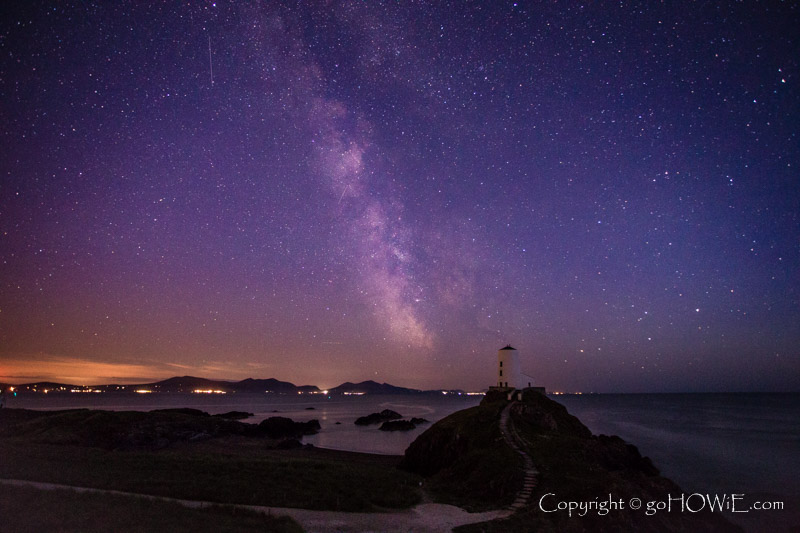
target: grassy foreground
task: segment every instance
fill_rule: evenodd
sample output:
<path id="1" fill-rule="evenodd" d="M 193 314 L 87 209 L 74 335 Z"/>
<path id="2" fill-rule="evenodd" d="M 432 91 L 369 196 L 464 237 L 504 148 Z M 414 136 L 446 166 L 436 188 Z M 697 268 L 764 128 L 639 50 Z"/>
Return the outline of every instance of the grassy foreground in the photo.
<path id="1" fill-rule="evenodd" d="M 303 530 L 292 518 L 272 516 L 245 510 L 222 506 L 202 509 L 190 509 L 176 503 L 132 497 L 101 494 L 80 493 L 70 490 L 46 490 L 29 487 L 0 485 L 0 514 L 3 530 L 20 533 L 48 531 L 64 531 L 134 533 L 160 531 L 202 533 L 215 533 L 221 531 L 297 533 Z"/>
<path id="2" fill-rule="evenodd" d="M 396 469 L 399 457 L 353 453 L 311 448 L 284 450 L 272 448 L 268 439 L 229 435 L 197 442 L 175 441 L 163 448 L 131 447 L 120 449 L 110 449 L 91 444 L 93 439 L 73 438 L 77 434 L 95 435 L 96 431 L 85 432 L 83 418 L 90 422 L 97 412 L 69 413 L 68 422 L 61 415 L 49 414 L 39 417 L 37 413 L 0 413 L 6 420 L 5 426 L 0 422 L 0 477 L 121 491 L 226 504 L 239 504 L 340 511 L 377 511 L 411 507 L 420 501 L 419 476 Z M 182 416 L 175 414 L 173 425 L 186 423 Z"/>
<path id="3" fill-rule="evenodd" d="M 230 453 L 231 442 L 203 446 L 153 451 L 108 451 L 78 446 L 23 442 L 11 442 L 7 439 L 0 441 L 0 477 L 30 480 L 212 502 L 343 511 L 374 511 L 383 508 L 400 508 L 413 506 L 419 499 L 416 489 L 418 482 L 414 476 L 396 470 L 393 465 L 375 464 L 345 455 L 317 453 L 313 450 L 276 451 L 268 450 L 248 450 L 252 453 Z M 250 443 L 238 443 L 244 447 Z"/>

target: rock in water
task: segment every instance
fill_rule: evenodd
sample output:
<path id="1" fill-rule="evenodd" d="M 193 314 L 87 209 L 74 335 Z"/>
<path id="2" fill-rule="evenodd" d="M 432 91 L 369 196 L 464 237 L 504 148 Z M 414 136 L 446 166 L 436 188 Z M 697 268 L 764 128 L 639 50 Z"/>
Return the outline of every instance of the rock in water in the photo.
<path id="1" fill-rule="evenodd" d="M 166 408 L 164 409 L 158 409 L 151 411 L 158 413 L 166 413 L 181 414 L 193 416 L 210 417 L 209 413 L 197 409 L 189 408 Z"/>
<path id="2" fill-rule="evenodd" d="M 217 414 L 211 416 L 221 418 L 232 420 L 242 420 L 251 417 L 255 415 L 252 413 L 240 411 L 229 411 L 229 412 Z"/>
<path id="3" fill-rule="evenodd" d="M 393 420 L 385 422 L 380 426 L 379 430 L 384 431 L 407 431 L 415 429 L 416 425 L 412 422 L 407 420 Z"/>
<path id="4" fill-rule="evenodd" d="M 283 439 L 300 438 L 304 435 L 309 435 L 317 433 L 322 428 L 317 420 L 311 420 L 307 422 L 297 422 L 285 417 L 271 417 L 259 423 L 258 427 L 260 431 L 270 438 L 277 439 Z"/>
<path id="5" fill-rule="evenodd" d="M 402 415 L 390 409 L 386 409 L 378 413 L 373 413 L 367 416 L 359 417 L 355 422 L 356 425 L 369 425 L 402 418 Z"/>

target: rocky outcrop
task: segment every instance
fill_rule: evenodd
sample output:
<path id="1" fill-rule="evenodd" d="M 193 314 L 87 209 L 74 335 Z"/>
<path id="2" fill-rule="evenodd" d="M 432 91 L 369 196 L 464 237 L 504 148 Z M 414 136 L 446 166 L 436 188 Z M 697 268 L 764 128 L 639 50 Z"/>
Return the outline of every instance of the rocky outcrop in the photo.
<path id="1" fill-rule="evenodd" d="M 482 511 L 504 507 L 512 503 L 514 495 L 523 481 L 516 454 L 505 444 L 497 424 L 503 405 L 484 404 L 459 411 L 435 423 L 419 436 L 406 450 L 400 468 L 420 474 L 427 478 L 426 486 L 440 501 Z"/>
<path id="2" fill-rule="evenodd" d="M 297 422 L 285 417 L 271 417 L 259 423 L 258 430 L 268 437 L 274 439 L 298 439 L 305 435 L 311 435 L 316 433 L 322 428 L 317 420 L 311 420 L 307 422 Z"/>
<path id="3" fill-rule="evenodd" d="M 319 421 L 295 422 L 288 418 L 272 417 L 257 425 L 245 423 L 218 416 L 211 416 L 207 413 L 194 409 L 170 409 L 147 412 L 127 411 L 78 410 L 52 411 L 32 411 L 21 409 L 3 409 L 0 413 L 0 436 L 17 436 L 40 442 L 91 446 L 110 450 L 123 449 L 159 449 L 181 442 L 196 442 L 213 438 L 237 435 L 248 437 L 278 440 L 297 439 L 320 431 Z M 235 411 L 232 416 L 240 416 Z"/>
<path id="4" fill-rule="evenodd" d="M 739 531 L 717 513 L 657 513 L 648 516 L 642 510 L 624 509 L 601 514 L 596 511 L 583 513 L 543 512 L 539 505 L 541 498 L 556 498 L 552 501 L 597 502 L 610 499 L 628 501 L 637 498 L 643 502 L 664 500 L 669 496 L 683 493 L 675 483 L 661 476 L 651 460 L 641 455 L 636 447 L 617 437 L 595 435 L 561 405 L 542 394 L 528 390 L 520 401 L 510 403 L 503 394 L 487 394 L 480 406 L 455 413 L 433 425 L 415 440 L 405 452 L 401 467 L 425 476 L 429 490 L 440 501 L 459 504 L 473 510 L 506 507 L 519 500 L 519 491 L 526 491 L 523 505 L 514 505 L 515 513 L 503 521 L 464 527 L 462 531 Z M 507 408 L 507 431 L 513 431 L 516 449 L 512 448 L 500 428 L 500 415 Z M 533 462 L 537 473 L 535 487 L 526 482 L 524 456 Z"/>
<path id="5" fill-rule="evenodd" d="M 416 428 L 415 424 L 408 420 L 394 420 L 385 422 L 380 426 L 379 431 L 407 431 L 412 430 Z"/>
<path id="6" fill-rule="evenodd" d="M 244 435 L 249 424 L 213 417 L 201 411 L 193 410 L 160 410 L 148 412 L 126 411 L 78 410 L 40 412 L 27 412 L 14 409 L 2 415 L 12 415 L 11 411 L 22 411 L 21 416 L 0 416 L 0 434 L 25 436 L 35 441 L 92 446 L 107 449 L 133 449 L 137 448 L 154 449 L 163 448 L 177 442 L 190 442 L 229 435 Z"/>
<path id="7" fill-rule="evenodd" d="M 155 413 L 166 413 L 187 415 L 189 416 L 206 417 L 210 416 L 209 413 L 197 409 L 191 408 L 167 408 L 163 409 L 159 409 L 151 411 Z"/>
<path id="8" fill-rule="evenodd" d="M 229 412 L 212 415 L 212 416 L 231 420 L 243 420 L 254 416 L 254 413 L 239 411 L 229 411 Z"/>
<path id="9" fill-rule="evenodd" d="M 373 413 L 369 415 L 357 418 L 355 422 L 356 425 L 369 425 L 376 424 L 392 420 L 401 419 L 402 415 L 390 409 L 386 409 L 378 413 Z"/>
<path id="10" fill-rule="evenodd" d="M 409 420 L 392 420 L 385 422 L 380 426 L 379 430 L 384 431 L 407 431 L 415 429 L 419 425 L 429 423 L 429 421 L 423 418 L 416 418 L 416 417 Z"/>

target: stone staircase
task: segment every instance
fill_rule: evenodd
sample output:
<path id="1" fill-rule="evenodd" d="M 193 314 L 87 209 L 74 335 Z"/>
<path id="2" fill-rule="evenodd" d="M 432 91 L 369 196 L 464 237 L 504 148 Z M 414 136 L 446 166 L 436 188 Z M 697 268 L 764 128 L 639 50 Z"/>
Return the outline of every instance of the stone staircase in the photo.
<path id="1" fill-rule="evenodd" d="M 527 505 L 531 497 L 532 491 L 536 484 L 536 480 L 538 473 L 529 454 L 523 448 L 524 441 L 515 429 L 513 424 L 510 420 L 510 411 L 513 406 L 520 402 L 512 401 L 502 411 L 499 424 L 503 436 L 508 445 L 521 456 L 523 461 L 524 479 L 523 486 L 517 494 L 515 501 L 509 507 L 509 511 L 515 511 Z"/>

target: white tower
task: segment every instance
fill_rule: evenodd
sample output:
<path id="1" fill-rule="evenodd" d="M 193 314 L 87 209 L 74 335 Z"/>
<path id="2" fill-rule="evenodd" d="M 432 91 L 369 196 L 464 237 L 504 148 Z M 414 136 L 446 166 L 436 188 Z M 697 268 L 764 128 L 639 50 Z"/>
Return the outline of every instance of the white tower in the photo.
<path id="1" fill-rule="evenodd" d="M 521 372 L 519 359 L 517 350 L 508 345 L 498 351 L 498 386 L 517 389 L 521 389 L 525 387 L 523 376 Z"/>

